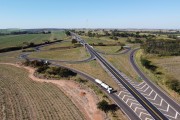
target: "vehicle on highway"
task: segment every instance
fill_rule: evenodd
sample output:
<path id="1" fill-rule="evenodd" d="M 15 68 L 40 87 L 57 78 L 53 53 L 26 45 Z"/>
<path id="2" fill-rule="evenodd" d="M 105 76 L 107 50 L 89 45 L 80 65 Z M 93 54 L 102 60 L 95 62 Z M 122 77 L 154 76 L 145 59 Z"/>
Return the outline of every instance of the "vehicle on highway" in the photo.
<path id="1" fill-rule="evenodd" d="M 108 85 L 104 83 L 100 80 L 99 79 L 95 79 L 95 82 L 99 84 L 108 91 L 108 93 L 112 94 L 111 93 L 113 92 L 113 88 L 109 87 Z"/>

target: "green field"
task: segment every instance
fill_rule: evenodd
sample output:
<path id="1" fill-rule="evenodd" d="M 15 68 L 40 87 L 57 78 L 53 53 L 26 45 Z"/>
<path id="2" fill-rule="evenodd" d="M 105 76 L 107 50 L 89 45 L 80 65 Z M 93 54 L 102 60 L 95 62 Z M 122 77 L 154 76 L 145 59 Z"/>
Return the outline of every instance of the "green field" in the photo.
<path id="1" fill-rule="evenodd" d="M 72 47 L 75 45 L 68 41 L 62 41 L 62 42 L 50 45 L 43 47 L 42 50 L 48 50 L 57 49 L 61 49 L 63 47 Z"/>
<path id="2" fill-rule="evenodd" d="M 121 51 L 121 46 L 94 46 L 94 48 L 99 51 L 100 51 L 111 54 L 118 53 Z"/>
<path id="3" fill-rule="evenodd" d="M 15 67 L 13 67 L 9 65 L 0 65 L 0 119 L 3 120 L 24 120 L 22 119 L 31 120 L 60 120 L 58 119 L 65 120 L 83 120 L 84 116 L 72 102 L 59 88 L 52 84 L 48 83 L 40 83 L 32 81 L 28 76 L 27 72 L 25 70 Z"/>
<path id="4" fill-rule="evenodd" d="M 66 35 L 65 35 L 64 31 L 55 31 L 57 32 L 53 32 L 50 34 L 32 34 L 16 35 L 10 35 L 0 36 L 0 49 L 10 47 L 23 46 L 24 41 L 25 42 L 29 42 L 28 43 L 32 42 L 36 44 L 38 43 L 42 43 L 48 40 L 51 41 L 56 40 L 54 39 L 61 40 L 66 39 Z"/>
<path id="5" fill-rule="evenodd" d="M 121 54 L 119 55 L 104 55 L 107 60 L 113 64 L 116 68 L 124 73 L 131 78 L 134 78 L 132 79 L 136 81 L 140 81 L 142 80 L 138 77 L 137 73 L 136 73 L 131 65 L 130 61 L 129 60 L 129 54 Z"/>
<path id="6" fill-rule="evenodd" d="M 78 47 L 80 48 L 64 49 L 60 50 L 48 51 L 35 52 L 30 55 L 29 57 L 36 58 L 41 58 L 53 60 L 65 60 L 72 61 L 83 60 L 89 57 L 89 55 L 85 50 L 83 47 Z"/>
<path id="7" fill-rule="evenodd" d="M 51 34 L 28 34 L 24 35 L 15 35 L 1 36 L 0 39 L 0 49 L 10 47 L 19 46 L 23 46 L 23 42 L 28 42 L 28 43 L 32 42 L 36 44 L 37 43 L 41 43 L 45 41 L 50 39 Z"/>

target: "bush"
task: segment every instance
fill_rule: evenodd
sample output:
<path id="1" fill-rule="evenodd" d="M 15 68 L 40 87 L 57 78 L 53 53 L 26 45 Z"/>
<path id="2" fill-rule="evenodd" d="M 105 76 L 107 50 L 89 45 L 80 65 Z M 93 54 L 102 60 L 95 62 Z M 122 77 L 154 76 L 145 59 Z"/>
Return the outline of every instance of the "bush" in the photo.
<path id="1" fill-rule="evenodd" d="M 40 67 L 49 65 L 49 63 L 44 63 L 46 62 L 42 60 L 40 61 L 37 60 L 31 61 L 28 59 L 27 58 L 23 64 L 26 66 L 36 67 Z"/>
<path id="2" fill-rule="evenodd" d="M 98 103 L 97 104 L 98 109 L 99 109 L 105 112 L 106 113 L 110 111 L 115 112 L 118 108 L 118 106 L 114 104 L 109 105 L 107 101 L 103 100 Z"/>
<path id="3" fill-rule="evenodd" d="M 171 79 L 173 80 L 168 80 L 166 83 L 166 84 L 169 88 L 173 90 L 179 94 L 180 94 L 180 82 L 176 79 Z"/>
<path id="4" fill-rule="evenodd" d="M 108 105 L 109 105 L 107 101 L 103 100 L 98 103 L 97 104 L 97 108 L 105 112 L 106 114 L 108 111 Z"/>
<path id="5" fill-rule="evenodd" d="M 156 71 L 157 67 L 157 66 L 151 64 L 151 61 L 150 61 L 146 59 L 141 57 L 141 62 L 143 66 L 152 71 Z"/>

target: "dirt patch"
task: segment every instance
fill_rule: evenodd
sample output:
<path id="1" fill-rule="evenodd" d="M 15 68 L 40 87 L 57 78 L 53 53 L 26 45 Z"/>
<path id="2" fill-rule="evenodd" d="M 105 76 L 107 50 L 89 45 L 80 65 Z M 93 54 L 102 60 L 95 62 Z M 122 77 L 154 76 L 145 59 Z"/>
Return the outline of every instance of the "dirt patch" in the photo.
<path id="1" fill-rule="evenodd" d="M 84 87 L 73 81 L 63 80 L 46 80 L 38 78 L 34 76 L 35 69 L 30 67 L 26 67 L 19 64 L 7 63 L 0 63 L 1 64 L 6 64 L 11 65 L 28 70 L 29 74 L 29 77 L 33 80 L 39 82 L 53 83 L 54 84 L 64 92 L 72 101 L 79 109 L 85 116 L 86 119 L 89 120 L 104 120 L 105 118 L 105 114 L 99 110 L 98 110 L 96 105 L 98 101 L 98 99 L 96 95 L 89 89 Z"/>

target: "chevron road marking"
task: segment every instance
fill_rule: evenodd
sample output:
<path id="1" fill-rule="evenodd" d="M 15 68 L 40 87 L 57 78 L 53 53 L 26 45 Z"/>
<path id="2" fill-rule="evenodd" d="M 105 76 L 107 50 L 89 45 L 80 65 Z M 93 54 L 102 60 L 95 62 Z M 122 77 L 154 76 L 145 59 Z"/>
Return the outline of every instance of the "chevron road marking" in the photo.
<path id="1" fill-rule="evenodd" d="M 143 114 L 147 114 L 145 115 L 150 116 L 149 114 L 142 112 L 141 112 L 139 116 L 141 118 L 142 113 Z"/>
<path id="2" fill-rule="evenodd" d="M 134 103 L 132 103 L 131 102 L 130 107 L 132 107 L 132 105 L 142 106 L 138 103 L 139 104 Z"/>
<path id="3" fill-rule="evenodd" d="M 137 100 L 133 99 L 129 99 L 129 97 L 125 103 L 127 104 L 129 100 L 130 101 L 137 102 L 138 104 Z"/>
<path id="4" fill-rule="evenodd" d="M 144 120 L 152 120 L 154 119 L 147 118 Z"/>

